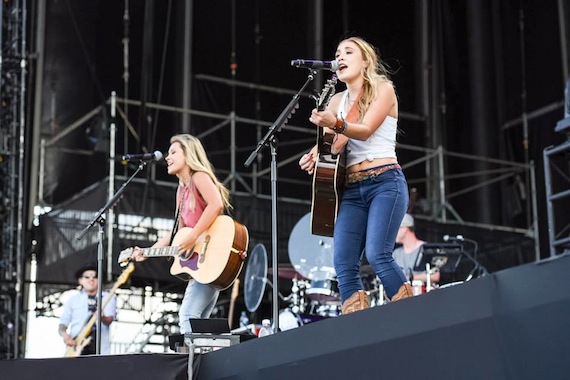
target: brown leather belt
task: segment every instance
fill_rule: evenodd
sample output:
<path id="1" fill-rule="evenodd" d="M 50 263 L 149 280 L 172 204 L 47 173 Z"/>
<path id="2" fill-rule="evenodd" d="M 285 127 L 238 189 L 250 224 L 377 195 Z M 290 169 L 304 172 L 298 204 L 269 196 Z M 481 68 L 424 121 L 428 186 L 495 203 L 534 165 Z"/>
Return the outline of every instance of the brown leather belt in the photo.
<path id="1" fill-rule="evenodd" d="M 372 178 L 380 175 L 386 171 L 394 169 L 401 169 L 401 166 L 398 164 L 389 164 L 369 169 L 365 169 L 357 172 L 347 174 L 347 183 L 350 184 L 358 182 Z"/>

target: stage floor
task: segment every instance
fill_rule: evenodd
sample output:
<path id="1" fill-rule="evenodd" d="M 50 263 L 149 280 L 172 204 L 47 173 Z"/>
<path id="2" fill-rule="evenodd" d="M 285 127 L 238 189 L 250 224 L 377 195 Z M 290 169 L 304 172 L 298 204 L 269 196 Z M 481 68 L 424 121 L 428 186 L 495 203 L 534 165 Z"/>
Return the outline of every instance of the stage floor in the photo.
<path id="1" fill-rule="evenodd" d="M 568 379 L 570 372 L 570 342 L 570 255 L 562 255 L 553 259 L 512 268 L 464 283 L 391 304 L 376 307 L 350 315 L 326 319 L 263 338 L 254 339 L 210 353 L 194 356 L 192 370 L 194 379 L 396 379 Z M 55 359 L 23 359 L 0 362 L 0 379 L 56 379 L 79 378 L 83 380 L 118 379 L 187 379 L 189 356 L 181 354 L 139 354 Z"/>

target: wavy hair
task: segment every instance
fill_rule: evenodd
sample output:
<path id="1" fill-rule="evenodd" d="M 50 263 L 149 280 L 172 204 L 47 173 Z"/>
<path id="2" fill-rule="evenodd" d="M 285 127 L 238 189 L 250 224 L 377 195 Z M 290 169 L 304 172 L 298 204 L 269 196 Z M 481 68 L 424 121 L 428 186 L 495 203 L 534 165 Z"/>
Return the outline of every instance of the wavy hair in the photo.
<path id="1" fill-rule="evenodd" d="M 180 134 L 171 136 L 170 143 L 178 142 L 183 150 L 186 160 L 186 162 L 192 171 L 197 172 L 203 172 L 208 174 L 221 194 L 224 206 L 227 209 L 231 209 L 232 206 L 229 200 L 229 191 L 218 179 L 215 173 L 213 166 L 209 160 L 202 144 L 198 138 L 189 134 Z M 190 206 L 193 210 L 195 206 L 195 201 L 192 197 Z"/>
<path id="2" fill-rule="evenodd" d="M 353 36 L 344 39 L 341 42 L 349 41 L 355 43 L 360 49 L 364 61 L 369 63 L 367 67 L 363 69 L 363 92 L 358 104 L 359 115 L 359 120 L 360 122 L 371 103 L 375 98 L 377 94 L 377 89 L 376 84 L 380 81 L 386 82 L 394 87 L 392 80 L 390 78 L 388 68 L 381 60 L 375 47 L 360 37 Z"/>

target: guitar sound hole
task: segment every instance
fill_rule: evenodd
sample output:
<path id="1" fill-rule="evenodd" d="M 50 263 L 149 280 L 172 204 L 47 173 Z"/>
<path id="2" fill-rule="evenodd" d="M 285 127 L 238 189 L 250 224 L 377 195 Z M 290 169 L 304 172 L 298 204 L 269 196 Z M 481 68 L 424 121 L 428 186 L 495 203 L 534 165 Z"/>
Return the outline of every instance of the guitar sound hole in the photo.
<path id="1" fill-rule="evenodd" d="M 193 252 L 190 256 L 182 255 L 180 257 L 180 261 L 184 261 L 195 260 L 197 259 L 198 254 L 197 252 Z"/>

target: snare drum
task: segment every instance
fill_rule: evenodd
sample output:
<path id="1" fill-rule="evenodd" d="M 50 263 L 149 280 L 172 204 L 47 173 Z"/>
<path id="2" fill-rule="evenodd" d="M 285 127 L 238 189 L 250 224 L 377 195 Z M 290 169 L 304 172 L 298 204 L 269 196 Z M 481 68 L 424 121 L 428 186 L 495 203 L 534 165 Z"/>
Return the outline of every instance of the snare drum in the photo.
<path id="1" fill-rule="evenodd" d="M 316 301 L 323 303 L 330 302 L 337 302 L 340 300 L 337 281 L 330 279 L 328 280 L 319 280 L 311 281 L 310 285 L 305 292 L 311 300 Z"/>

